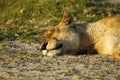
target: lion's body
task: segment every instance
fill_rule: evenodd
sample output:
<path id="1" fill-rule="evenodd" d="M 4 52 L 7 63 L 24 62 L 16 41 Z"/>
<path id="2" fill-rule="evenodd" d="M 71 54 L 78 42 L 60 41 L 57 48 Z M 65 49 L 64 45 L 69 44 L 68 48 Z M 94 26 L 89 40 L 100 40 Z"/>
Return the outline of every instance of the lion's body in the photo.
<path id="1" fill-rule="evenodd" d="M 80 27 L 79 25 L 75 26 L 78 28 L 76 30 L 79 35 L 83 37 L 80 38 L 80 43 L 81 41 L 80 45 L 83 46 L 79 48 L 82 48 L 82 50 L 88 49 L 88 51 L 91 51 L 93 48 L 93 50 L 97 50 L 98 53 L 103 54 L 107 54 L 111 55 L 115 52 L 113 51 L 117 52 L 116 51 L 120 53 L 120 17 L 109 17 L 111 18 L 106 18 L 93 23 L 85 24 L 87 25 Z"/>
<path id="2" fill-rule="evenodd" d="M 56 56 L 56 54 L 67 53 L 93 53 L 95 51 L 100 54 L 104 54 L 113 55 L 115 58 L 120 60 L 120 18 L 119 16 L 115 17 L 111 17 L 102 19 L 96 22 L 85 24 L 77 24 L 72 21 L 72 18 L 70 14 L 64 14 L 62 21 L 55 27 L 49 30 L 45 33 L 45 36 L 41 44 L 41 47 L 43 47 L 43 44 L 46 43 L 47 43 L 44 50 L 45 50 L 49 51 L 45 54 L 53 54 L 53 52 Z M 59 48 L 55 48 L 60 44 L 62 44 L 63 45 Z"/>

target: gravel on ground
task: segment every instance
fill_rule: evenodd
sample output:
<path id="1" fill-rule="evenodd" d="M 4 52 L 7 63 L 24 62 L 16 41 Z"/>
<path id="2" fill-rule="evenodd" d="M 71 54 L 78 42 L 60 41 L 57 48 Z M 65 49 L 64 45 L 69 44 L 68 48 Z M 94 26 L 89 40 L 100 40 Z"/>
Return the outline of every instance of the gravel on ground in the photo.
<path id="1" fill-rule="evenodd" d="M 26 43 L 19 41 L 6 41 L 0 43 L 0 80 L 119 80 L 120 78 L 120 61 L 115 60 L 112 56 L 102 55 L 95 54 L 95 55 L 66 55 L 51 57 L 42 56 L 40 53 L 39 48 L 39 44 L 31 43 Z"/>

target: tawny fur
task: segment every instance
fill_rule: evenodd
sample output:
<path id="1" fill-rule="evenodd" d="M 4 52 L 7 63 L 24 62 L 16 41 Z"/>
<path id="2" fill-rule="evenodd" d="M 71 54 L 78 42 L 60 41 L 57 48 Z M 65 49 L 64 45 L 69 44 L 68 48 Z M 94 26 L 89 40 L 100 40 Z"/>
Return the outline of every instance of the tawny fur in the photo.
<path id="1" fill-rule="evenodd" d="M 54 52 L 54 55 L 68 53 L 74 53 L 72 54 L 79 53 L 93 53 L 95 51 L 100 54 L 104 54 L 111 55 L 117 59 L 120 60 L 120 16 L 104 18 L 104 19 L 99 20 L 96 22 L 85 24 L 77 24 L 74 22 L 72 17 L 70 13 L 65 13 L 62 19 L 58 25 L 48 30 L 44 35 L 44 37 L 40 44 L 41 45 L 40 47 L 41 49 L 44 47 L 42 46 L 46 47 L 42 50 L 48 50 L 47 51 L 46 55 L 50 56 L 51 53 L 52 57 Z M 60 45 L 61 44 L 63 45 L 58 49 L 55 48 Z M 47 44 L 45 45 L 43 44 Z"/>

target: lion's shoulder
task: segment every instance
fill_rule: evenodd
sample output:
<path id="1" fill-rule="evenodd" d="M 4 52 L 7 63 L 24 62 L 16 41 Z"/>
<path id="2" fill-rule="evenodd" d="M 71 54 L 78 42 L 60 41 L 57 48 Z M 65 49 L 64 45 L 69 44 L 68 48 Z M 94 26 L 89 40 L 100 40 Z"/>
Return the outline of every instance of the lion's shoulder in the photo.
<path id="1" fill-rule="evenodd" d="M 99 23 L 101 25 L 103 25 L 108 28 L 120 28 L 120 16 L 112 16 L 114 17 L 110 17 L 104 18 L 96 22 Z"/>

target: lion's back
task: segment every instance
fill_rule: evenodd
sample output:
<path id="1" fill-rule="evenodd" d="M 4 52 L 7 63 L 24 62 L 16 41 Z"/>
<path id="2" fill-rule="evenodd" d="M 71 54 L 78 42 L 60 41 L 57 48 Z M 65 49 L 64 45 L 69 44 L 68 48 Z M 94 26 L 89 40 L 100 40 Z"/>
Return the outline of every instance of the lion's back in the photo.
<path id="1" fill-rule="evenodd" d="M 109 17 L 99 20 L 98 23 L 105 25 L 106 28 L 119 28 L 120 30 L 120 16 L 115 16 L 113 17 Z"/>

